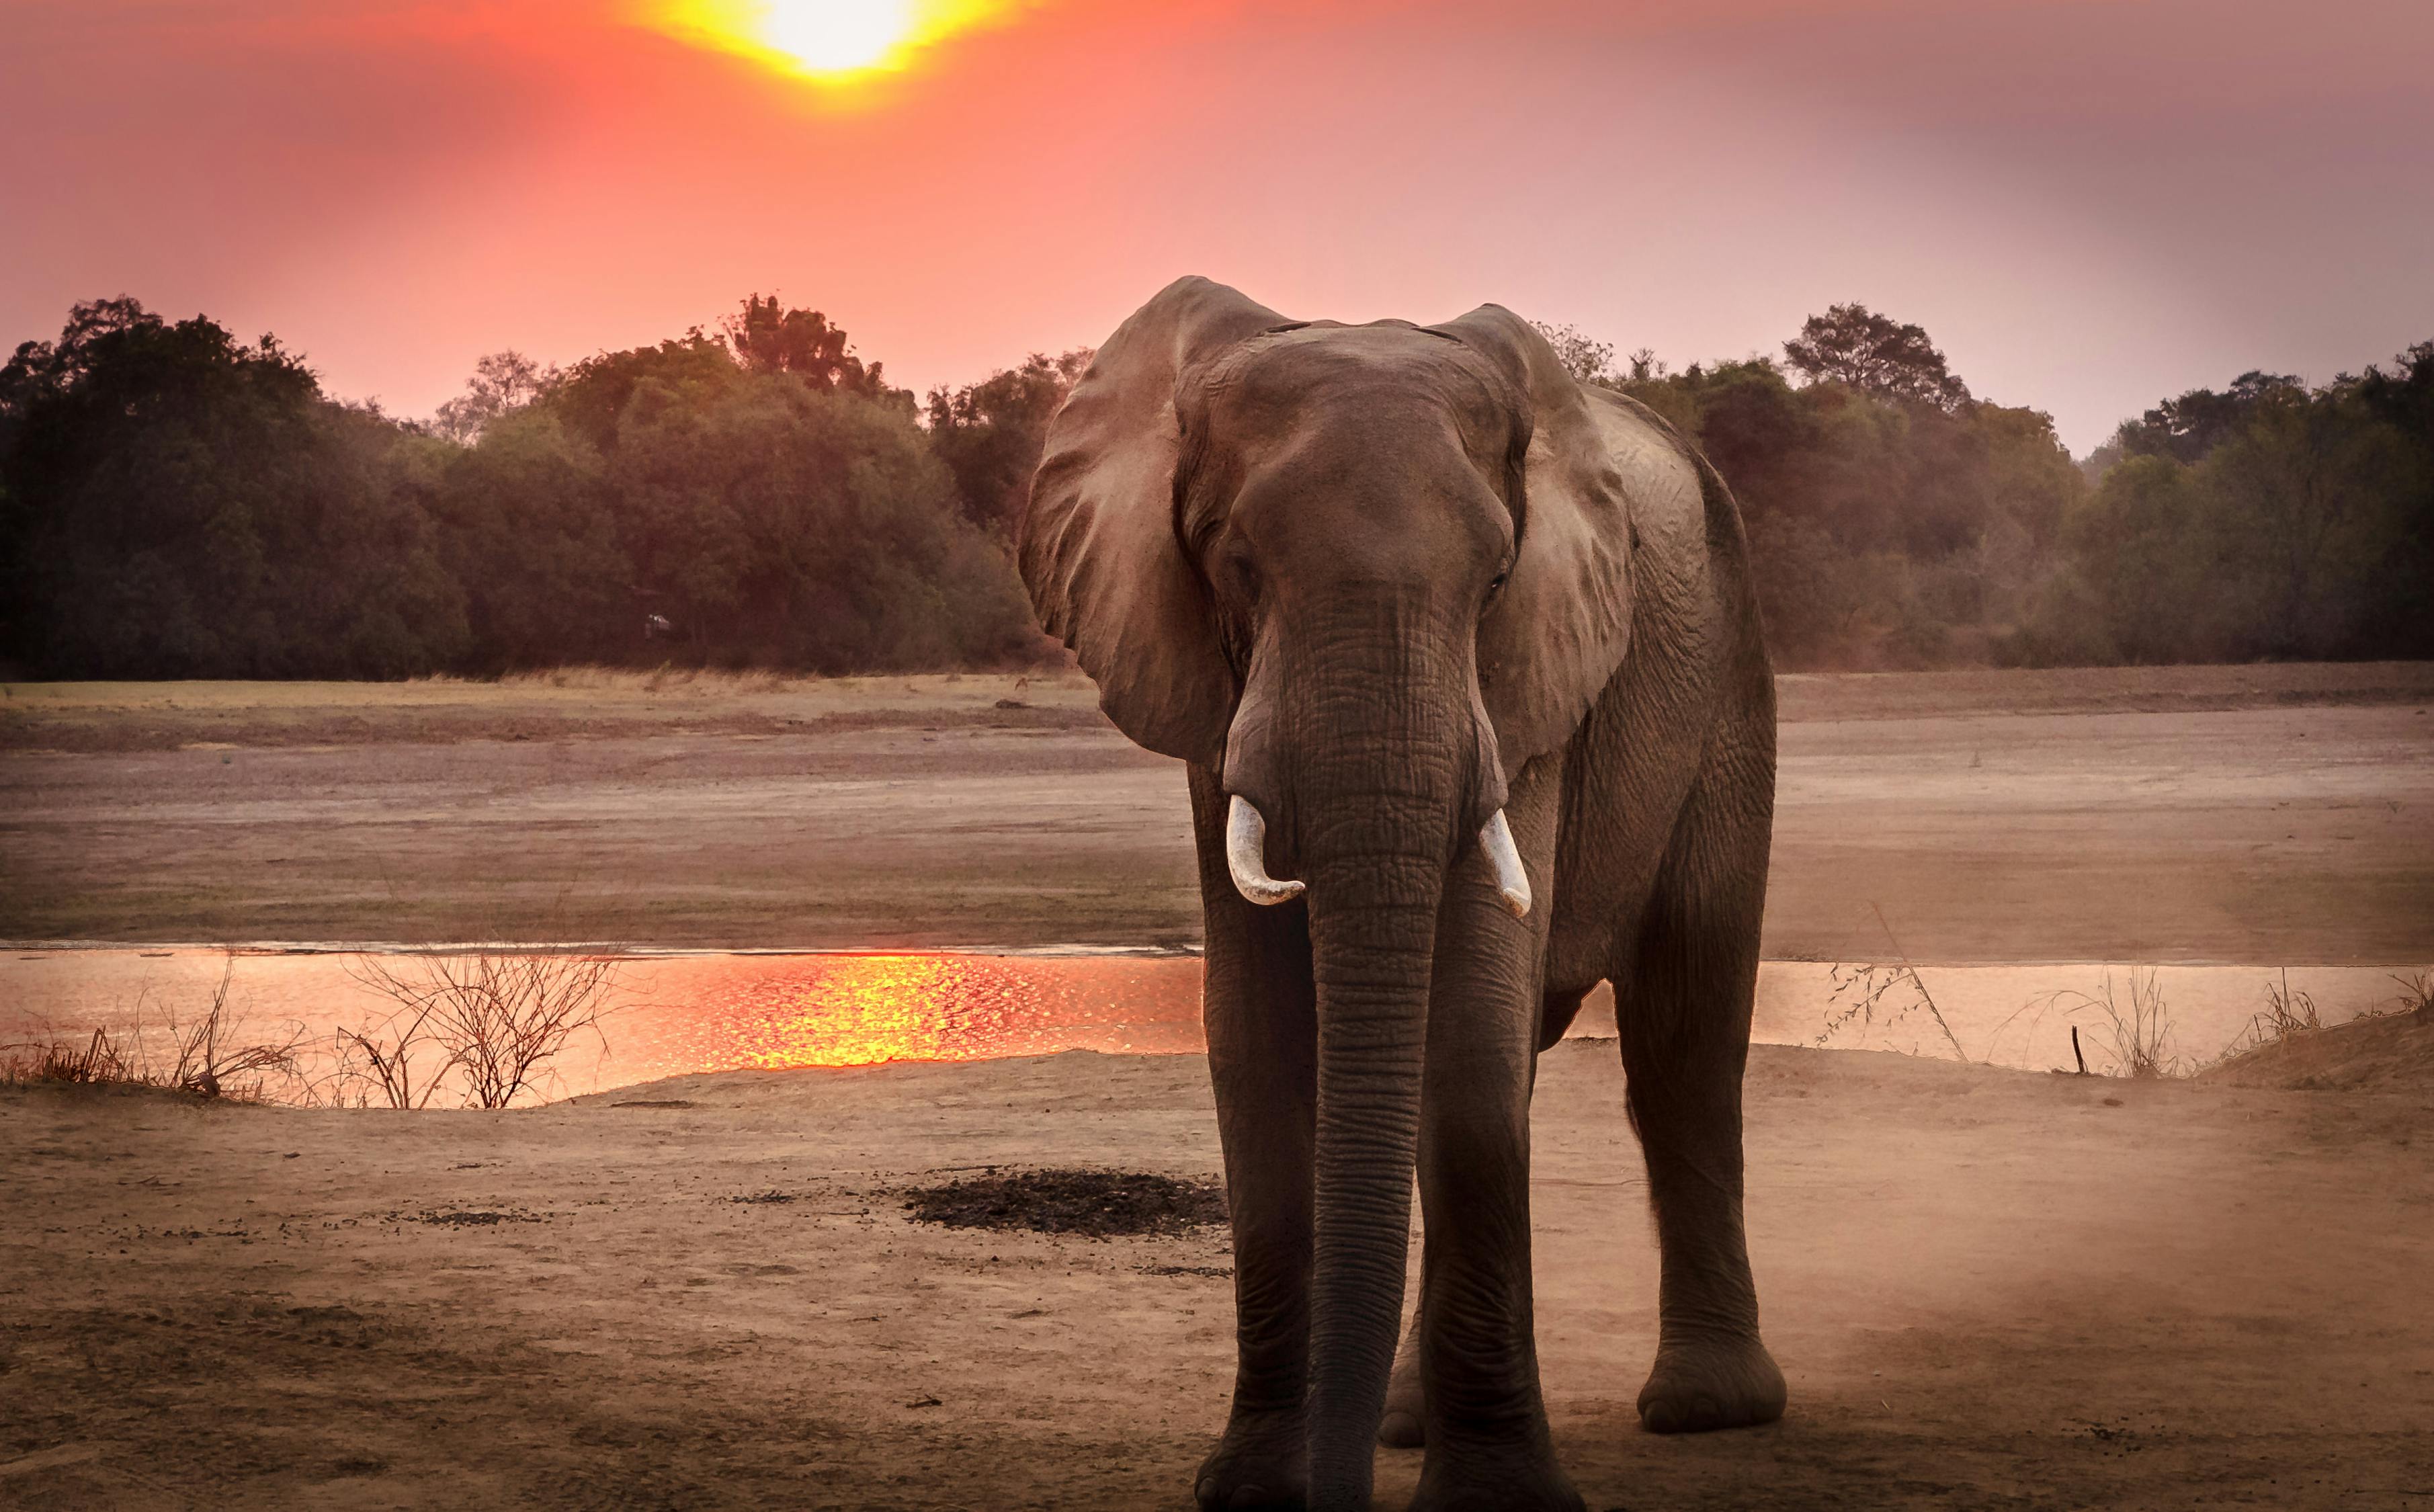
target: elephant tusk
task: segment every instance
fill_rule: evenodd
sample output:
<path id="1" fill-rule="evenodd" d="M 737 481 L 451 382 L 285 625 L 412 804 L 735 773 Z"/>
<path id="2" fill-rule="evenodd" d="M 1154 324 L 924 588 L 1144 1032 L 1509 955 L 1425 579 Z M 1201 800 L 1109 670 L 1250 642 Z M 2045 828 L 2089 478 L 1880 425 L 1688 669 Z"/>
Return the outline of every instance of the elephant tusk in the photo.
<path id="1" fill-rule="evenodd" d="M 1503 811 L 1499 809 L 1479 833 L 1482 849 L 1494 871 L 1496 884 L 1501 902 L 1516 919 L 1526 918 L 1533 903 L 1530 885 Z"/>
<path id="2" fill-rule="evenodd" d="M 1232 879 L 1241 894 L 1253 904 L 1273 905 L 1287 902 L 1306 891 L 1302 881 L 1274 879 L 1266 872 L 1263 850 L 1266 823 L 1255 806 L 1239 794 L 1232 795 L 1227 824 L 1227 859 Z"/>

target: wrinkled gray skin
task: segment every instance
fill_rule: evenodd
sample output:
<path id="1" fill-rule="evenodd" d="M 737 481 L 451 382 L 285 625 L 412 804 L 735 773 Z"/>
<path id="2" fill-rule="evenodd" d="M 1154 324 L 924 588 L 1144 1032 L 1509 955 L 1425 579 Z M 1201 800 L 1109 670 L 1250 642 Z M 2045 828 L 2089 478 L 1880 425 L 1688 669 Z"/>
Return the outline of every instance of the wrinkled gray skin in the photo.
<path id="1" fill-rule="evenodd" d="M 1736 507 L 1711 470 L 1651 411 L 1570 378 L 1532 328 L 1495 305 L 1438 327 L 1293 321 L 1206 279 L 1179 280 L 1109 339 L 1052 427 L 1020 541 L 1020 567 L 1044 624 L 1075 650 L 1115 724 L 1146 747 L 1188 761 L 1207 925 L 1205 1011 L 1236 1243 L 1239 1366 L 1230 1422 L 1195 1485 L 1201 1506 L 1368 1507 L 1374 1440 L 1427 1444 L 1418 1507 L 1578 1508 L 1582 1503 L 1553 1458 L 1534 1361 L 1528 1200 L 1528 1110 L 1536 1052 L 1557 1040 L 1598 980 L 1615 983 L 1631 1118 L 1642 1144 L 1662 1249 L 1659 1351 L 1638 1403 L 1645 1427 L 1663 1433 L 1768 1422 L 1784 1408 L 1784 1381 L 1762 1346 L 1743 1239 L 1740 1101 L 1769 844 L 1774 761 L 1773 690 Z M 1308 888 L 1280 906 L 1246 902 L 1228 873 L 1224 831 L 1231 794 L 1265 816 L 1267 870 Z M 1500 907 L 1476 836 L 1500 807 L 1508 815 L 1535 902 L 1520 919 Z M 1397 1366 L 1414 1172 L 1425 1218 L 1420 1309 Z"/>

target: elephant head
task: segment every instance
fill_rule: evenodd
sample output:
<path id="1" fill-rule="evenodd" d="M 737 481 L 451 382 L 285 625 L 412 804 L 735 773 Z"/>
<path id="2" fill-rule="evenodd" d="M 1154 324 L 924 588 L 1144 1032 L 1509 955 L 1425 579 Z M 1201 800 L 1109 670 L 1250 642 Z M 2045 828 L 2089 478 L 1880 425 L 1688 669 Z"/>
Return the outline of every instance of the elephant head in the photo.
<path id="1" fill-rule="evenodd" d="M 1108 339 L 1051 426 L 1020 540 L 1020 567 L 1043 624 L 1074 650 L 1114 724 L 1140 745 L 1219 774 L 1232 802 L 1228 850 L 1238 889 L 1251 903 L 1307 906 L 1319 1016 L 1319 1083 L 1309 1412 L 1312 1505 L 1363 1494 L 1398 1320 L 1432 957 L 1448 876 L 1472 843 L 1483 845 L 1507 911 L 1526 913 L 1529 889 L 1502 813 L 1509 775 L 1566 741 L 1624 657 L 1631 616 L 1631 534 L 1620 486 L 1584 394 L 1534 328 L 1493 304 L 1439 326 L 1294 321 L 1207 279 L 1184 278 L 1157 295 Z"/>

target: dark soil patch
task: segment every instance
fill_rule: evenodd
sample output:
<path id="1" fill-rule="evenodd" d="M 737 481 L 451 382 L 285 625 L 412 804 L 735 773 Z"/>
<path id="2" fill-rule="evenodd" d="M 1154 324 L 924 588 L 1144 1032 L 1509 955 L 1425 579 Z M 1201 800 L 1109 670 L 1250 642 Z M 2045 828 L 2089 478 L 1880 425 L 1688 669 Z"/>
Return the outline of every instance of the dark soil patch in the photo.
<path id="1" fill-rule="evenodd" d="M 437 1226 L 459 1227 L 485 1227 L 509 1223 L 536 1223 L 543 1221 L 540 1215 L 532 1212 L 463 1210 L 427 1211 L 410 1215 L 413 1221 Z"/>
<path id="2" fill-rule="evenodd" d="M 960 1228 L 981 1228 L 1102 1237 L 1152 1234 L 1179 1234 L 1195 1228 L 1224 1226 L 1229 1221 L 1222 1187 L 1214 1183 L 1148 1174 L 1069 1169 L 1052 1169 L 1006 1175 L 993 1174 L 905 1192 L 904 1208 L 913 1220 Z"/>

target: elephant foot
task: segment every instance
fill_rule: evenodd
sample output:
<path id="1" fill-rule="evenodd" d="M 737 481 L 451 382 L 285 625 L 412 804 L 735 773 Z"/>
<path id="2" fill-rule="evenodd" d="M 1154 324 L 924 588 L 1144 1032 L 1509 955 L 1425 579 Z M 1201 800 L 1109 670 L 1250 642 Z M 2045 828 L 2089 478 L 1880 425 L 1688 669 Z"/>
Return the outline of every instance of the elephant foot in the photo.
<path id="1" fill-rule="evenodd" d="M 1777 1420 L 1785 1409 L 1787 1391 L 1782 1374 L 1757 1337 L 1660 1346 L 1654 1367 L 1637 1402 L 1644 1429 L 1662 1435 L 1753 1426 Z"/>
<path id="2" fill-rule="evenodd" d="M 1426 1467 L 1411 1506 L 1412 1512 L 1586 1512 L 1582 1496 L 1551 1457 L 1534 1457 L 1517 1462 L 1495 1459 L 1431 1462 Z"/>
<path id="3" fill-rule="evenodd" d="M 1195 1501 L 1200 1512 L 1246 1512 L 1250 1509 L 1301 1509 L 1306 1507 L 1308 1491 L 1305 1422 L 1298 1411 L 1235 1415 L 1217 1448 L 1195 1472 Z"/>
<path id="4" fill-rule="evenodd" d="M 1425 1399 L 1414 1358 L 1416 1349 L 1407 1342 L 1389 1382 L 1382 1418 L 1377 1437 L 1380 1444 L 1396 1449 L 1417 1449 L 1425 1443 L 1424 1416 Z"/>
<path id="5" fill-rule="evenodd" d="M 1421 1448 L 1426 1441 L 1422 1416 L 1416 1408 L 1397 1406 L 1390 1400 L 1378 1433 L 1378 1442 L 1384 1447 L 1408 1450 Z"/>

